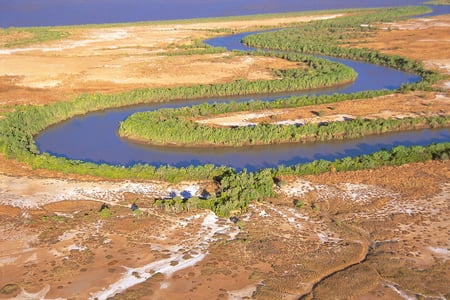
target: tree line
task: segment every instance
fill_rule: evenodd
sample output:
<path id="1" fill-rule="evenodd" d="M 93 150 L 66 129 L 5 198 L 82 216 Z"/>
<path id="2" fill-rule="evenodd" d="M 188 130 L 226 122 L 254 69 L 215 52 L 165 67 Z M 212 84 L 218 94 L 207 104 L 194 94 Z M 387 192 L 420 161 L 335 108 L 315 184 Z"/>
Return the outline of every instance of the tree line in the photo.
<path id="1" fill-rule="evenodd" d="M 387 55 L 370 49 L 351 47 L 351 40 L 357 40 L 361 43 L 376 32 L 378 30 L 374 24 L 382 22 L 389 22 L 408 17 L 429 12 L 429 8 L 422 6 L 412 6 L 410 7 L 389 8 L 353 14 L 348 16 L 301 24 L 293 28 L 275 31 L 261 33 L 244 37 L 243 43 L 252 47 L 268 49 L 320 55 L 327 55 L 355 60 L 360 60 L 372 63 L 386 66 L 409 72 L 414 72 L 422 76 L 425 80 L 429 80 L 438 74 L 424 70 L 420 62 L 414 61 L 395 55 Z"/>
<path id="2" fill-rule="evenodd" d="M 218 127 L 196 122 L 201 117 L 213 117 L 219 114 L 239 111 L 243 108 L 250 112 L 262 107 L 266 109 L 278 107 L 279 102 L 267 103 L 260 106 L 261 102 L 252 102 L 253 105 L 243 104 L 203 104 L 195 106 L 176 109 L 163 109 L 158 111 L 142 112 L 133 114 L 120 124 L 119 135 L 126 138 L 152 144 L 163 145 L 196 146 L 240 146 L 308 142 L 358 138 L 364 136 L 404 130 L 408 130 L 424 128 L 441 128 L 450 126 L 450 116 L 437 116 L 396 119 L 366 119 L 360 118 L 339 122 L 312 123 L 285 125 L 262 123 L 251 126 Z M 320 103 L 333 102 L 333 96 L 320 96 L 315 98 Z M 344 98 L 343 96 L 336 96 L 338 100 Z"/>
<path id="3" fill-rule="evenodd" d="M 275 195 L 274 189 L 275 183 L 280 181 L 283 176 L 300 176 L 330 172 L 350 171 L 370 169 L 374 169 L 383 166 L 397 166 L 409 163 L 433 160 L 448 160 L 450 156 L 450 143 L 442 143 L 428 146 L 414 146 L 410 147 L 398 146 L 390 150 L 382 150 L 368 155 L 364 155 L 352 158 L 348 157 L 333 161 L 317 160 L 309 163 L 292 166 L 280 166 L 274 169 L 265 169 L 255 172 L 242 171 L 238 173 L 233 170 L 227 170 L 215 177 L 218 188 L 216 193 L 204 198 L 196 197 L 185 199 L 178 197 L 171 199 L 162 199 L 155 201 L 155 205 L 165 209 L 178 211 L 194 209 L 208 209 L 223 217 L 245 212 L 250 204 L 255 201 L 262 201 Z"/>

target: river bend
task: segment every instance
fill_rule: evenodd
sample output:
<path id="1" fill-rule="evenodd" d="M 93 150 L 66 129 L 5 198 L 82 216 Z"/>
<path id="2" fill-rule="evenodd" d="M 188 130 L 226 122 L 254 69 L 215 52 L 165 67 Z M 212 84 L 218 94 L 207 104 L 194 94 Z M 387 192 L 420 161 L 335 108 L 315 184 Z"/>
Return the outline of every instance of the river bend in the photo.
<path id="1" fill-rule="evenodd" d="M 332 141 L 309 144 L 290 144 L 233 148 L 223 148 L 167 147 L 138 144 L 121 139 L 117 134 L 119 123 L 135 112 L 194 105 L 204 102 L 246 101 L 252 99 L 270 101 L 277 98 L 303 94 L 317 94 L 350 93 L 368 90 L 388 89 L 393 90 L 405 83 L 412 83 L 421 79 L 416 75 L 368 63 L 332 58 L 328 59 L 343 63 L 353 68 L 358 74 L 357 80 L 353 83 L 335 88 L 280 95 L 260 95 L 256 96 L 218 98 L 136 106 L 90 113 L 86 115 L 73 118 L 44 131 L 35 138 L 39 151 L 67 158 L 92 162 L 126 166 L 137 164 L 149 164 L 157 167 L 167 165 L 182 167 L 210 164 L 230 166 L 238 170 L 245 168 L 251 171 L 263 168 L 270 168 L 282 165 L 288 166 L 320 159 L 333 160 L 340 158 L 357 156 L 401 145 L 407 146 L 418 145 L 426 146 L 432 143 L 450 141 L 450 131 L 446 129 L 399 132 L 344 141 Z M 239 43 L 243 36 L 250 33 L 216 38 L 206 41 L 210 45 L 224 47 L 228 49 L 250 50 Z"/>

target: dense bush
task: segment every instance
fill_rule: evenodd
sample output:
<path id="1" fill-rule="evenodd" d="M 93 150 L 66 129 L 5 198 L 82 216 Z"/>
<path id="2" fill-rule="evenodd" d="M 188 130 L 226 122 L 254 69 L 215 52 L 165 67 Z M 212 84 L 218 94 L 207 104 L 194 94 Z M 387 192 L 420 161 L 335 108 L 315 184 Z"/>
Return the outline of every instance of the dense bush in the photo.
<path id="1" fill-rule="evenodd" d="M 363 41 L 377 30 L 375 24 L 381 22 L 389 22 L 414 15 L 430 12 L 429 8 L 421 6 L 414 6 L 412 7 L 405 7 L 386 9 L 354 14 L 344 17 L 300 24 L 294 28 L 262 33 L 254 35 L 247 36 L 242 40 L 246 45 L 259 48 L 288 51 L 294 51 L 298 53 L 325 55 L 363 61 L 395 68 L 403 71 L 416 73 L 422 77 L 422 81 L 415 84 L 406 85 L 403 89 L 422 89 L 439 80 L 442 76 L 434 72 L 423 69 L 422 63 L 395 55 L 387 55 L 370 49 L 349 47 L 349 41 L 354 40 L 358 40 Z"/>
<path id="2" fill-rule="evenodd" d="M 406 147 L 404 146 L 397 146 L 390 150 L 383 150 L 367 155 L 360 156 L 352 158 L 348 157 L 332 161 L 318 160 L 310 163 L 287 167 L 281 166 L 273 171 L 273 176 L 290 175 L 295 175 L 299 176 L 324 173 L 331 171 L 350 171 L 357 170 L 372 169 L 384 166 L 397 166 L 408 163 L 418 162 L 422 162 L 430 160 L 448 160 L 450 156 L 450 142 L 445 143 L 433 144 L 427 147 L 419 146 Z"/>
<path id="3" fill-rule="evenodd" d="M 224 127 L 217 127 L 201 124 L 195 121 L 200 116 L 211 116 L 211 111 L 219 111 L 215 105 L 202 105 L 189 108 L 160 110 L 155 112 L 143 112 L 134 114 L 121 123 L 119 132 L 121 136 L 149 143 L 166 145 L 201 146 L 209 145 L 218 146 L 240 146 L 300 142 L 323 141 L 337 139 L 347 139 L 408 129 L 415 129 L 427 127 L 437 128 L 450 126 L 450 117 L 444 116 L 431 117 L 427 118 L 423 117 L 398 119 L 384 119 L 370 120 L 358 119 L 341 122 L 333 122 L 321 124 L 284 125 L 262 123 L 254 126 Z M 332 99 L 326 95 L 325 99 Z M 222 104 L 221 107 L 227 108 Z"/>
<path id="4" fill-rule="evenodd" d="M 216 178 L 219 183 L 220 188 L 218 194 L 212 198 L 214 201 L 214 205 L 213 209 L 216 214 L 223 216 L 228 216 L 231 212 L 236 211 L 241 213 L 245 210 L 251 201 L 263 201 L 266 197 L 270 197 L 274 196 L 274 192 L 273 188 L 274 182 L 271 173 L 268 169 L 253 173 L 244 170 L 238 174 L 233 171 L 229 171 Z"/>

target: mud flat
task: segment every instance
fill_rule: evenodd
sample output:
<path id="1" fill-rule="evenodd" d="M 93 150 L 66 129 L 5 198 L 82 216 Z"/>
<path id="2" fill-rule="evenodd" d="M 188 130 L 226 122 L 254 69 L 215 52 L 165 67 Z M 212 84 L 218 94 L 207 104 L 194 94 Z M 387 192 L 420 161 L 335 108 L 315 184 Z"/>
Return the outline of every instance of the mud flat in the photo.
<path id="1" fill-rule="evenodd" d="M 2 269 L 0 297 L 8 299 L 36 299 L 25 295 L 41 295 L 46 299 L 105 299 L 110 296 L 143 299 L 213 298 L 222 297 L 234 299 L 248 295 L 260 299 L 311 297 L 327 298 L 338 290 L 340 298 L 357 297 L 378 297 L 399 298 L 402 293 L 430 297 L 449 296 L 448 285 L 450 256 L 449 209 L 449 187 L 450 162 L 431 162 L 368 171 L 333 173 L 303 178 L 283 178 L 277 190 L 277 197 L 263 203 L 252 205 L 236 224 L 205 211 L 175 212 L 162 210 L 152 205 L 154 194 L 144 189 L 111 188 L 99 198 L 88 197 L 82 191 L 87 183 L 80 183 L 80 193 L 71 195 L 71 200 L 58 200 L 58 193 L 48 193 L 38 184 L 49 184 L 48 179 L 20 178 L 23 189 L 27 187 L 25 180 L 30 180 L 45 201 L 26 206 L 21 198 L 31 201 L 24 190 L 12 189 L 0 207 L 0 222 L 2 255 L 0 259 Z M 110 203 L 111 217 L 101 217 L 98 211 L 102 203 Z M 142 214 L 137 215 L 129 208 L 132 202 L 139 204 Z M 3 176 L 2 181 L 20 180 Z M 67 191 L 62 182 L 61 195 Z M 302 205 L 293 205 L 295 200 L 302 201 Z"/>

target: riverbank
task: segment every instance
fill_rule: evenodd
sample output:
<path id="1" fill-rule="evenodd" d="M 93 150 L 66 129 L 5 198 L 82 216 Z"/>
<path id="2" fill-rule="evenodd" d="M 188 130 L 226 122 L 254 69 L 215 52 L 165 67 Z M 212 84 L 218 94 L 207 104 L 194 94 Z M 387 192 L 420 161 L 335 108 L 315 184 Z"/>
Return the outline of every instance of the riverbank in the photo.
<path id="1" fill-rule="evenodd" d="M 309 293 L 315 282 L 314 297 L 325 299 L 332 297 L 404 299 L 405 295 L 409 297 L 449 297 L 448 283 L 450 279 L 449 192 L 450 163 L 437 161 L 353 172 L 338 172 L 302 178 L 281 178 L 275 198 L 250 206 L 236 225 L 227 219 L 217 219 L 202 211 L 164 211 L 152 205 L 154 199 L 173 193 L 183 195 L 212 191 L 213 183 L 185 183 L 173 186 L 160 182 L 144 182 L 105 181 L 101 178 L 30 169 L 26 164 L 0 158 L 0 175 L 2 202 L 0 209 L 0 242 L 1 254 L 0 299 L 61 298 L 86 299 L 93 295 L 111 295 L 117 292 L 117 282 L 138 283 L 117 296 L 140 299 L 199 299 L 253 297 L 258 299 L 295 298 Z M 53 52 L 37 50 L 14 54 L 18 63 L 22 58 L 24 70 L 35 61 L 48 64 L 37 64 L 27 72 L 10 77 L 4 73 L 0 94 L 3 111 L 11 110 L 15 104 L 41 104 L 69 100 L 75 93 L 96 91 L 96 86 L 107 92 L 135 87 L 139 82 L 126 85 L 111 81 L 120 69 L 134 70 L 117 62 L 132 62 L 135 57 L 144 67 L 148 61 L 130 55 L 135 52 L 145 56 L 151 47 L 141 48 L 126 39 L 111 38 L 107 45 L 101 41 Z M 439 63 L 439 71 L 448 73 L 448 16 L 429 20 L 411 20 L 390 24 L 391 29 L 371 38 L 392 53 L 414 54 L 426 64 Z M 165 57 L 158 61 L 166 77 L 189 84 L 189 80 L 210 80 L 212 76 L 199 72 L 188 75 L 191 64 L 221 74 L 217 80 L 256 75 L 263 76 L 267 66 L 287 62 L 243 60 L 230 65 L 228 59 L 211 55 L 205 60 L 195 55 L 191 57 Z M 411 113 L 438 107 L 448 113 L 449 91 L 444 89 L 440 94 L 425 92 L 392 95 L 379 100 L 378 112 L 401 110 L 395 107 L 397 99 L 404 106 L 411 105 Z M 158 30 L 153 33 L 142 29 L 140 38 L 154 40 L 152 45 L 157 48 L 189 40 L 185 30 L 177 29 Z M 91 66 L 86 69 L 73 67 L 73 87 L 60 68 L 52 69 L 51 60 L 66 54 L 76 66 L 92 54 Z M 94 74 L 102 74 L 104 64 L 110 72 L 110 81 L 88 81 Z M 353 109 L 352 114 L 365 115 L 362 107 L 371 108 L 368 102 L 360 107 L 349 105 L 340 112 Z M 110 206 L 113 215 L 103 218 L 98 212 L 103 202 Z M 98 29 L 98 35 L 114 36 L 113 29 Z M 118 54 L 112 59 L 98 58 L 100 52 Z M 134 213 L 129 206 L 135 202 L 142 211 L 141 215 Z M 38 47 L 64 46 L 63 41 L 59 41 Z M 75 79 L 84 74 L 87 82 L 85 87 Z M 426 22 L 427 28 L 415 29 L 415 25 Z M 52 80 L 58 80 L 59 85 L 51 87 Z M 86 29 L 93 36 L 96 29 Z M 449 87 L 444 81 L 440 87 Z M 34 82 L 41 86 L 26 85 Z M 200 30 L 200 35 L 210 35 Z"/>

